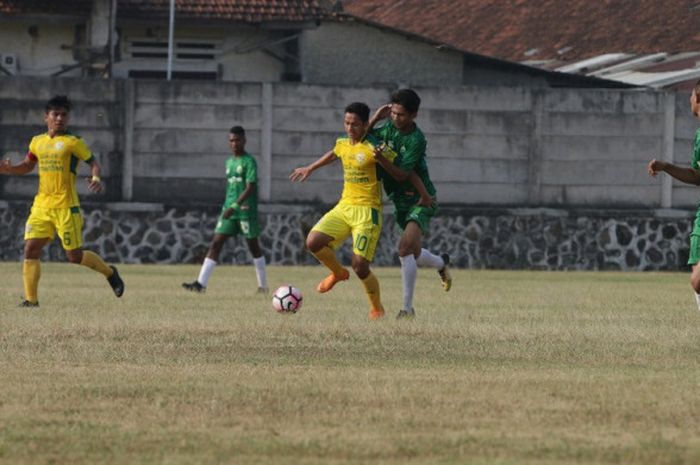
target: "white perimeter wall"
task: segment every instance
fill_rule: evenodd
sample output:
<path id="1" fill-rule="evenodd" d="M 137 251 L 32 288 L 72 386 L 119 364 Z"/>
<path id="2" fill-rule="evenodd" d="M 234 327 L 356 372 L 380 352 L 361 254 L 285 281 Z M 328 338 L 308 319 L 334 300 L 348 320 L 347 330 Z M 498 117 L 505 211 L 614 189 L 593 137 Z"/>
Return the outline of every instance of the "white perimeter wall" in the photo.
<path id="1" fill-rule="evenodd" d="M 338 165 L 317 172 L 303 185 L 291 184 L 286 177 L 294 167 L 309 163 L 333 146 L 336 137 L 342 133 L 343 106 L 355 100 L 367 102 L 373 109 L 387 101 L 392 89 L 381 87 L 340 87 L 287 84 L 132 81 L 96 81 L 69 79 L 0 78 L 0 152 L 21 159 L 32 134 L 44 131 L 41 120 L 43 104 L 52 93 L 67 92 L 76 102 L 72 123 L 98 154 L 111 178 L 111 192 L 105 198 L 176 203 L 186 201 L 219 203 L 224 193 L 223 162 L 228 155 L 227 132 L 233 124 L 242 124 L 248 131 L 248 149 L 259 158 L 261 198 L 268 202 L 335 201 L 340 193 L 341 173 Z M 650 157 L 664 158 L 686 166 L 689 162 L 696 122 L 687 108 L 687 96 L 649 91 L 452 87 L 417 87 L 423 101 L 417 122 L 427 135 L 430 171 L 442 203 L 537 206 L 694 207 L 699 196 L 698 188 L 673 182 L 666 176 L 651 180 L 645 170 Z M 4 199 L 29 197 L 37 187 L 31 175 L 22 179 L 0 177 L 0 190 Z"/>

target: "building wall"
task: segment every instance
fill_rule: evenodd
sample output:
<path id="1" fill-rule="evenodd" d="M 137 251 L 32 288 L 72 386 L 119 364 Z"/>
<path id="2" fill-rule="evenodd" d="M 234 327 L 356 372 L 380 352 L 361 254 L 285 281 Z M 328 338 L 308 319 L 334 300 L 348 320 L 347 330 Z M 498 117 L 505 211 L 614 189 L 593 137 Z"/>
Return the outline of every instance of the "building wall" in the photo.
<path id="1" fill-rule="evenodd" d="M 39 23 L 16 19 L 12 21 L 0 21 L 0 55 L 11 54 L 16 55 L 18 67 L 17 73 L 26 76 L 47 76 L 62 71 L 64 67 L 73 65 L 77 62 L 73 57 L 73 52 L 70 48 L 74 42 L 74 31 L 77 23 L 66 22 L 54 23 Z M 75 76 L 80 75 L 80 69 L 65 72 L 63 76 Z M 34 27 L 35 35 L 30 35 L 30 27 Z"/>
<path id="2" fill-rule="evenodd" d="M 260 45 L 279 39 L 279 34 L 272 31 L 240 25 L 233 28 L 212 27 L 204 28 L 195 28 L 176 25 L 175 34 L 175 41 L 209 41 L 217 45 L 216 53 L 217 57 L 213 60 L 189 60 L 175 59 L 173 63 L 173 71 L 188 71 L 208 69 L 219 69 L 219 79 L 225 81 L 258 81 L 262 82 L 279 81 L 284 71 L 284 65 L 282 61 L 265 52 Z M 129 42 L 141 39 L 156 39 L 167 44 L 168 36 L 168 29 L 166 24 L 159 28 L 146 25 L 129 25 L 122 28 L 120 46 L 122 59 L 114 66 L 115 76 L 121 78 L 128 77 L 128 71 L 135 69 L 156 69 L 164 71 L 167 69 L 167 58 L 131 58 L 129 52 Z"/>
<path id="3" fill-rule="evenodd" d="M 336 137 L 342 133 L 342 110 L 347 103 L 361 99 L 374 108 L 388 100 L 392 88 L 320 86 L 288 83 L 226 83 L 179 81 L 112 81 L 34 78 L 0 78 L 0 150 L 18 161 L 23 156 L 32 135 L 43 131 L 42 114 L 44 102 L 55 93 L 67 93 L 74 99 L 73 126 L 88 141 L 105 168 L 108 190 L 100 199 L 166 203 L 220 203 L 224 193 L 223 164 L 228 155 L 227 132 L 233 124 L 242 124 L 248 131 L 248 149 L 259 159 L 260 195 L 264 202 L 335 202 L 342 186 L 339 165 L 318 172 L 305 184 L 291 184 L 286 177 L 294 167 L 310 163 L 333 146 Z M 539 89 L 487 87 L 417 87 L 423 102 L 417 121 L 428 137 L 428 164 L 442 204 L 546 207 L 667 208 L 695 208 L 698 196 L 697 188 L 674 182 L 667 175 L 652 179 L 646 173 L 646 164 L 652 156 L 688 165 L 696 122 L 688 112 L 686 96 L 648 91 Z M 30 199 L 36 188 L 36 176 L 4 177 L 0 177 L 0 199 Z"/>
<path id="4" fill-rule="evenodd" d="M 316 29 L 304 31 L 300 42 L 301 56 L 301 70 L 304 82 L 311 84 L 331 84 L 345 86 L 364 86 L 382 84 L 400 84 L 413 86 L 450 85 L 462 85 L 463 57 L 461 53 L 450 50 L 439 50 L 432 46 L 423 42 L 377 28 L 352 22 L 334 23 L 329 22 Z"/>

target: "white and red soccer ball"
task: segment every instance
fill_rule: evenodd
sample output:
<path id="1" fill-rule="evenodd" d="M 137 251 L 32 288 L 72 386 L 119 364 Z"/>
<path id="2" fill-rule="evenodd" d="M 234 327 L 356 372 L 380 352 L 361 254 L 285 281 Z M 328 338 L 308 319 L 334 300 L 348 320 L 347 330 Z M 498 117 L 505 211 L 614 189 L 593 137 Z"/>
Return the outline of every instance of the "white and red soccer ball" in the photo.
<path id="1" fill-rule="evenodd" d="M 274 293 L 272 300 L 273 309 L 280 313 L 296 313 L 301 308 L 303 297 L 301 291 L 297 288 L 291 285 L 282 285 Z"/>

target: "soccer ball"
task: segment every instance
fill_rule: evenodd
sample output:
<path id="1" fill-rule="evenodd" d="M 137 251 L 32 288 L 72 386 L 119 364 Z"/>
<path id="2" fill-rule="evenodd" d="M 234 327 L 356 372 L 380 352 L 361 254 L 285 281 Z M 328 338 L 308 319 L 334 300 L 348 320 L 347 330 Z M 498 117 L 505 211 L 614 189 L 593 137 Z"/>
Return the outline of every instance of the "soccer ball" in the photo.
<path id="1" fill-rule="evenodd" d="M 272 300 L 273 309 L 280 313 L 296 313 L 301 307 L 303 298 L 300 290 L 297 288 L 290 285 L 282 285 L 274 293 Z"/>

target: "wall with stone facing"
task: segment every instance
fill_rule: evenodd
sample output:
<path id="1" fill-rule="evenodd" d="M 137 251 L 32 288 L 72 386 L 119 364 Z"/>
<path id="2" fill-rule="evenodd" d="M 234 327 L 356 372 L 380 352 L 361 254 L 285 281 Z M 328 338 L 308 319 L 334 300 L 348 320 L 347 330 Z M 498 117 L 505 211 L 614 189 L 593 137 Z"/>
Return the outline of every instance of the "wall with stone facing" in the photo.
<path id="1" fill-rule="evenodd" d="M 465 268 L 566 270 L 685 270 L 688 253 L 688 237 L 692 228 L 693 212 L 682 210 L 587 210 L 455 208 L 442 210 L 431 224 L 431 233 L 426 242 L 430 250 L 450 253 L 455 266 Z M 110 262 L 127 263 L 199 263 L 205 256 L 218 213 L 217 206 L 172 208 L 157 204 L 85 204 L 84 208 L 85 222 L 85 247 L 97 251 Z M 260 216 L 263 229 L 261 241 L 268 264 L 316 264 L 315 260 L 303 247 L 305 234 L 329 207 L 320 205 L 290 206 L 278 204 L 263 206 Z M 21 258 L 23 226 L 28 212 L 29 202 L 0 202 L 0 260 L 17 260 Z M 399 232 L 390 214 L 385 214 L 383 234 L 375 258 L 375 265 L 398 265 L 396 246 Z M 244 240 L 237 238 L 228 242 L 222 252 L 221 263 L 250 264 L 251 259 Z M 64 260 L 59 241 L 55 241 L 45 249 L 45 259 Z M 349 263 L 351 251 L 349 240 L 340 251 L 344 263 Z"/>

